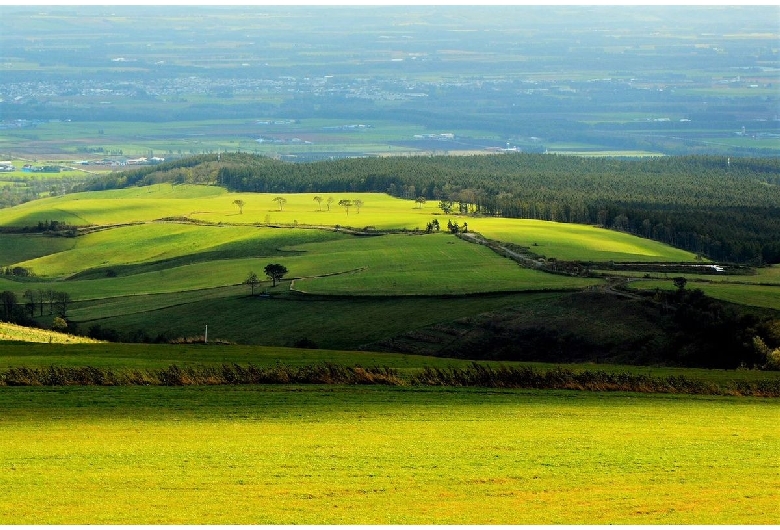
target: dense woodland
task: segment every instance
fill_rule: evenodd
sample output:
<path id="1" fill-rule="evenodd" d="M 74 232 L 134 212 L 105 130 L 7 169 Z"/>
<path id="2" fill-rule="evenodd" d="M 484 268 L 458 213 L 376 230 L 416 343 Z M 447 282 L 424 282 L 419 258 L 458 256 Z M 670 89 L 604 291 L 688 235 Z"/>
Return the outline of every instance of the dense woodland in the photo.
<path id="1" fill-rule="evenodd" d="M 248 154 L 228 153 L 197 156 L 131 171 L 115 173 L 88 183 L 84 190 L 108 189 L 162 182 L 216 184 L 233 191 L 284 193 L 309 192 L 384 192 L 396 197 L 452 203 L 453 211 L 471 215 L 493 215 L 599 225 L 667 243 L 719 261 L 759 264 L 780 262 L 780 160 L 776 158 L 733 158 L 706 156 L 665 157 L 633 160 L 530 154 L 507 154 L 491 156 L 359 158 L 296 164 Z"/>

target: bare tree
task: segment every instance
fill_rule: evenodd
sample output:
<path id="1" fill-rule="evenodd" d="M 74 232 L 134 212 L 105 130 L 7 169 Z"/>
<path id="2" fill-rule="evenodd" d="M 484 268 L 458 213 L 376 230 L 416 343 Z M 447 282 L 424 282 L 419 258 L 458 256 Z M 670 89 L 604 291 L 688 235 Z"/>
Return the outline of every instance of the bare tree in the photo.
<path id="1" fill-rule="evenodd" d="M 354 205 L 358 214 L 360 213 L 360 208 L 364 205 L 364 201 L 360 199 L 357 199 L 353 201 L 353 205 Z"/>
<path id="2" fill-rule="evenodd" d="M 242 283 L 250 285 L 251 291 L 251 295 L 254 296 L 254 291 L 255 287 L 260 281 L 256 273 L 252 271 L 251 271 L 248 277 L 248 278 Z"/>
<path id="3" fill-rule="evenodd" d="M 26 289 L 24 293 L 24 297 L 27 301 L 25 304 L 25 308 L 29 311 L 30 317 L 33 318 L 35 314 L 36 304 L 36 292 L 30 289 Z"/>
<path id="4" fill-rule="evenodd" d="M 312 199 L 319 204 L 319 211 L 322 211 L 322 207 L 321 206 L 323 199 L 321 196 L 316 196 Z"/>

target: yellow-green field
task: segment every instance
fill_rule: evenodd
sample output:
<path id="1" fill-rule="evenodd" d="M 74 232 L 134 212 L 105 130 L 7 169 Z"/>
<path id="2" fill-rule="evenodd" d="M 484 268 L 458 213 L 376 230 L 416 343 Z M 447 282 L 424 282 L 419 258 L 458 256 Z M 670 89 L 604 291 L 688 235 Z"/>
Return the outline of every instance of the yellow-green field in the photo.
<path id="1" fill-rule="evenodd" d="M 332 387 L 258 387 L 112 388 L 5 388 L 0 391 L 0 468 L 0 524 L 710 524 L 774 524 L 780 515 L 780 441 L 774 430 L 780 410 L 776 400 L 556 392 Z"/>

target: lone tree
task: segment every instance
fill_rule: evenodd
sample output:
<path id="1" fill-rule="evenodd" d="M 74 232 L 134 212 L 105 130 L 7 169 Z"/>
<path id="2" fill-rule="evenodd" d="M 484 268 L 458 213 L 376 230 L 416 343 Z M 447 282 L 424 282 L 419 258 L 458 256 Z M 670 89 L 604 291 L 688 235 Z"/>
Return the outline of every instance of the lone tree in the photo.
<path id="1" fill-rule="evenodd" d="M 237 206 L 239 209 L 240 214 L 244 213 L 243 212 L 243 208 L 245 204 L 245 202 L 244 201 L 240 199 L 237 199 L 233 201 L 233 204 Z"/>
<path id="2" fill-rule="evenodd" d="M 323 199 L 321 196 L 316 196 L 312 199 L 319 204 L 319 211 L 322 211 L 322 207 L 321 206 Z"/>
<path id="3" fill-rule="evenodd" d="M 256 273 L 252 271 L 248 277 L 248 278 L 242 283 L 250 285 L 251 290 L 251 294 L 253 297 L 255 287 L 260 281 Z"/>
<path id="4" fill-rule="evenodd" d="M 281 280 L 288 271 L 286 267 L 280 264 L 269 264 L 265 266 L 264 271 L 267 277 L 272 280 L 273 284 L 272 286 L 275 287 L 277 281 Z"/>
<path id="5" fill-rule="evenodd" d="M 282 211 L 284 205 L 287 201 L 284 197 L 278 196 L 273 199 L 273 201 L 278 203 L 279 207 L 279 210 Z"/>
<path id="6" fill-rule="evenodd" d="M 341 199 L 338 204 L 343 207 L 344 207 L 345 210 L 347 215 L 349 214 L 349 210 L 352 205 L 353 204 L 351 200 L 347 199 Z"/>
<path id="7" fill-rule="evenodd" d="M 422 208 L 422 207 L 427 201 L 425 197 L 423 196 L 418 196 L 415 200 L 415 202 L 418 206 L 418 208 Z"/>
<path id="8" fill-rule="evenodd" d="M 360 199 L 355 199 L 357 200 L 354 200 L 353 204 L 355 207 L 358 214 L 360 213 L 360 208 L 364 205 L 364 201 Z"/>

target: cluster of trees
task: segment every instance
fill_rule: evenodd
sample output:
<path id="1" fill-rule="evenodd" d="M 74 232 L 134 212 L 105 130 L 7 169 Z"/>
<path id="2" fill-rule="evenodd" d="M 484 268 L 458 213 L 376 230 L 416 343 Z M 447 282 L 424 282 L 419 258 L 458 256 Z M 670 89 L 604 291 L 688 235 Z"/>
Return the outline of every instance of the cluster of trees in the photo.
<path id="1" fill-rule="evenodd" d="M 3 271 L 4 275 L 8 276 L 25 277 L 29 277 L 34 276 L 33 271 L 24 267 L 18 266 L 12 267 L 6 267 Z"/>
<path id="2" fill-rule="evenodd" d="M 502 216 L 599 225 L 667 243 L 717 260 L 738 262 L 779 263 L 780 255 L 780 161 L 776 158 L 732 158 L 712 156 L 686 156 L 631 160 L 531 154 L 461 157 L 403 157 L 344 159 L 301 164 L 288 163 L 244 153 L 222 154 L 218 162 L 217 155 L 204 155 L 96 179 L 85 190 L 148 184 L 171 179 L 186 168 L 189 182 L 220 185 L 234 191 L 273 193 L 316 192 L 380 192 L 415 201 L 420 208 L 428 200 L 435 200 L 446 214 Z"/>
<path id="3" fill-rule="evenodd" d="M 662 351 L 665 362 L 673 362 L 683 366 L 695 366 L 724 369 L 733 369 L 741 366 L 776 370 L 780 365 L 780 320 L 760 316 L 708 297 L 699 289 L 686 289 L 685 279 L 681 277 L 673 279 L 678 290 L 670 292 L 657 291 L 654 296 L 655 301 L 660 302 L 665 309 L 662 313 L 662 321 L 666 330 L 666 343 Z"/>

